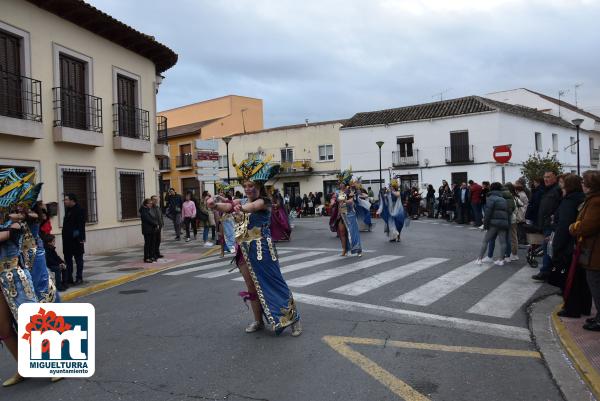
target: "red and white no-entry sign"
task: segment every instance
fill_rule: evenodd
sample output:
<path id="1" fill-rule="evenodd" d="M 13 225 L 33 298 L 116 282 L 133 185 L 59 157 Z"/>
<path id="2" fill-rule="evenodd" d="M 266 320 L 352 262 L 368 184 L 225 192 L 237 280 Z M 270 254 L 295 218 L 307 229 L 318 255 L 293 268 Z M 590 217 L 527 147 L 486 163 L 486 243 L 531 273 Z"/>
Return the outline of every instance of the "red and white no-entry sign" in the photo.
<path id="1" fill-rule="evenodd" d="M 493 156 L 496 161 L 497 162 L 502 164 L 506 163 L 510 160 L 512 156 L 511 145 L 501 145 L 497 146 L 494 146 Z"/>

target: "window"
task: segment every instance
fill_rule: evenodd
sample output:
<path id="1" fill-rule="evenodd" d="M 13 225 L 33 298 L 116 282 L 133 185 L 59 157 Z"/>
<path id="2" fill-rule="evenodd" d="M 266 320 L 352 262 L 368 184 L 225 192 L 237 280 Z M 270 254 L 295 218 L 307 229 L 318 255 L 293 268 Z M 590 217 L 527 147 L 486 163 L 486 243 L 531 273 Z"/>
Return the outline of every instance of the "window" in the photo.
<path id="1" fill-rule="evenodd" d="M 319 161 L 329 161 L 334 160 L 333 147 L 333 145 L 319 145 L 318 147 L 319 157 Z"/>
<path id="2" fill-rule="evenodd" d="M 260 158 L 264 156 L 264 153 L 262 152 L 248 152 L 247 154 L 247 158 Z"/>
<path id="3" fill-rule="evenodd" d="M 558 152 L 558 135 L 553 133 L 552 136 L 552 142 L 553 152 Z"/>
<path id="4" fill-rule="evenodd" d="M 575 154 L 576 152 L 576 142 L 575 137 L 570 137 L 570 150 L 572 154 Z"/>
<path id="5" fill-rule="evenodd" d="M 119 201 L 120 220 L 131 219 L 139 218 L 139 209 L 144 199 L 144 175 L 143 171 L 135 170 L 121 170 L 117 169 L 117 174 Z"/>
<path id="6" fill-rule="evenodd" d="M 227 167 L 227 155 L 219 155 L 218 164 L 218 168 L 221 169 L 226 169 Z"/>
<path id="7" fill-rule="evenodd" d="M 60 52 L 59 58 L 60 72 L 60 92 L 61 114 L 61 121 L 63 126 L 81 129 L 86 129 L 86 101 L 85 97 L 86 89 L 86 82 L 85 77 L 87 68 L 85 62 L 68 56 Z"/>
<path id="8" fill-rule="evenodd" d="M 69 193 L 73 193 L 77 198 L 79 205 L 86 211 L 86 223 L 95 223 L 98 221 L 97 210 L 96 183 L 95 168 L 89 168 L 65 167 L 59 167 L 59 174 L 60 180 L 59 184 L 62 198 Z M 59 202 L 62 216 L 64 216 L 64 207 L 62 202 Z"/>
<path id="9" fill-rule="evenodd" d="M 414 137 L 399 137 L 401 138 L 397 138 L 397 144 L 398 150 L 400 157 L 412 157 L 413 155 L 413 151 Z"/>
<path id="10" fill-rule="evenodd" d="M 454 163 L 460 163 L 471 162 L 473 161 L 472 152 L 472 148 L 469 144 L 469 138 L 468 131 L 456 131 L 454 132 L 450 132 L 450 148 L 446 152 L 446 156 L 447 162 Z"/>
<path id="11" fill-rule="evenodd" d="M 293 149 L 291 148 L 284 148 L 282 149 L 281 150 L 281 163 L 289 163 L 293 162 L 294 159 L 293 154 Z"/>
<path id="12" fill-rule="evenodd" d="M 192 153 L 191 144 L 187 143 L 189 144 L 185 144 L 179 145 L 179 155 L 177 156 L 176 165 L 177 168 L 187 167 L 191 167 L 192 165 Z"/>
<path id="13" fill-rule="evenodd" d="M 541 133 L 537 132 L 535 134 L 535 148 L 537 152 L 541 152 L 543 151 L 542 144 L 542 138 Z"/>
<path id="14" fill-rule="evenodd" d="M 142 109 L 141 80 L 140 76 L 121 69 L 117 67 L 113 67 L 113 132 L 115 136 L 127 137 L 145 140 L 149 140 L 150 136 L 149 112 Z"/>

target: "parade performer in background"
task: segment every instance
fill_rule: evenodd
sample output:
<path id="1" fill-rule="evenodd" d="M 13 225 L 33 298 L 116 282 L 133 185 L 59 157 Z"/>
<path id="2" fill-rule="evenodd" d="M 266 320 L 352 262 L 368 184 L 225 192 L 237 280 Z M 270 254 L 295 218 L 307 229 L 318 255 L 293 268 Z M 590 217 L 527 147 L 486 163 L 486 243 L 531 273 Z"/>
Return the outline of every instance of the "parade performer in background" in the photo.
<path id="1" fill-rule="evenodd" d="M 290 241 L 291 231 L 288 215 L 285 210 L 283 199 L 278 190 L 274 191 L 272 198 L 271 227 L 270 225 L 272 239 L 276 242 L 283 241 Z"/>
<path id="2" fill-rule="evenodd" d="M 342 246 L 342 256 L 346 256 L 349 250 L 351 254 L 357 254 L 360 258 L 362 255 L 362 249 L 359 229 L 356 216 L 355 207 L 355 189 L 351 187 L 352 181 L 352 171 L 349 169 L 338 174 L 339 187 L 340 189 L 337 195 L 337 215 L 335 219 L 335 223 Z"/>
<path id="3" fill-rule="evenodd" d="M 11 212 L 27 193 L 34 190 L 34 185 L 30 183 L 35 175 L 34 172 L 23 177 L 19 176 L 14 169 L 1 169 L 0 174 L 0 285 L 2 289 L 2 296 L 0 296 L 0 342 L 4 342 L 7 348 L 17 361 L 18 355 L 16 324 L 18 320 L 18 307 L 24 303 L 34 303 L 38 301 L 35 294 L 35 290 L 29 267 L 25 265 L 25 258 L 27 251 L 23 246 L 25 229 L 23 222 L 26 216 Z M 23 378 L 17 373 L 3 383 L 4 387 L 13 385 L 22 382 Z"/>
<path id="4" fill-rule="evenodd" d="M 220 212 L 217 211 L 220 215 L 218 219 L 219 225 L 218 229 L 221 248 L 221 257 L 226 253 L 236 253 L 235 242 L 234 221 L 232 213 Z M 215 196 L 215 201 L 221 203 L 227 203 L 233 205 L 231 193 L 232 193 L 233 186 L 225 183 L 218 182 L 215 184 L 216 188 L 217 196 Z"/>
<path id="5" fill-rule="evenodd" d="M 402 205 L 401 194 L 399 190 L 398 180 L 392 180 L 389 188 L 383 188 L 379 195 L 379 208 L 377 211 L 377 215 L 381 217 L 385 224 L 384 231 L 387 235 L 390 242 L 400 242 L 400 236 L 405 220 L 405 213 Z"/>
<path id="6" fill-rule="evenodd" d="M 368 193 L 362 186 L 359 178 L 354 182 L 353 188 L 355 192 L 355 196 L 354 198 L 357 222 L 359 227 L 359 231 L 366 231 L 370 232 L 373 225 L 370 212 L 371 205 L 368 199 Z"/>
<path id="7" fill-rule="evenodd" d="M 220 203 L 211 198 L 206 204 L 210 207 L 226 213 L 234 212 L 236 242 L 238 246 L 236 257 L 236 263 L 241 272 L 247 287 L 247 292 L 239 293 L 243 298 L 250 301 L 255 321 L 245 329 L 248 334 L 264 328 L 263 315 L 274 331 L 279 334 L 288 326 L 292 326 L 292 337 L 301 335 L 300 317 L 293 296 L 280 271 L 279 260 L 270 232 L 271 199 L 267 195 L 264 184 L 279 172 L 279 166 L 269 164 L 271 157 L 264 159 L 253 157 L 236 164 L 233 156 L 232 163 L 238 174 L 239 180 L 243 185 L 247 199 L 237 199 L 230 203 Z"/>

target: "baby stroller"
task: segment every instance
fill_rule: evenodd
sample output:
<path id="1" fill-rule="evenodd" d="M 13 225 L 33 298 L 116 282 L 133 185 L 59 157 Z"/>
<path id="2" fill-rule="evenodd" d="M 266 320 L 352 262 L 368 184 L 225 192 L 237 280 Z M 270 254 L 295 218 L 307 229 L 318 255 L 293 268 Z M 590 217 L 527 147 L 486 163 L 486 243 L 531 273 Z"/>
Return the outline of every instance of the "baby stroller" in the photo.
<path id="1" fill-rule="evenodd" d="M 533 268 L 538 268 L 538 262 L 536 258 L 543 256 L 543 250 L 542 245 L 544 241 L 544 236 L 536 227 L 529 224 L 525 224 L 524 228 L 526 235 L 527 243 L 529 244 L 526 258 L 529 265 Z"/>

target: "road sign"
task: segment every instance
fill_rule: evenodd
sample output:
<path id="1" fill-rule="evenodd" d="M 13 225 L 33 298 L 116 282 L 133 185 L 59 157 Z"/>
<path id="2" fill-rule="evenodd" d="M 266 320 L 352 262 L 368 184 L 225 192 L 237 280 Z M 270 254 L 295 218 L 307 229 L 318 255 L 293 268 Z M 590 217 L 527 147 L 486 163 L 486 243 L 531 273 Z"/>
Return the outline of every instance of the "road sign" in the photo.
<path id="1" fill-rule="evenodd" d="M 199 150 L 201 151 L 197 151 L 196 158 L 198 160 L 208 161 L 206 160 L 214 161 L 218 161 L 219 156 L 218 152 Z"/>
<path id="2" fill-rule="evenodd" d="M 211 176 L 198 176 L 198 181 L 205 182 L 216 182 L 221 181 L 221 178 L 215 175 Z"/>
<path id="3" fill-rule="evenodd" d="M 200 168 L 196 170 L 196 173 L 199 175 L 214 175 L 218 174 L 218 168 Z"/>
<path id="4" fill-rule="evenodd" d="M 497 146 L 494 146 L 493 156 L 496 161 L 497 162 L 503 164 L 507 163 L 511 158 L 512 156 L 511 145 L 501 145 Z"/>
<path id="5" fill-rule="evenodd" d="M 217 151 L 218 149 L 218 141 L 216 140 L 196 140 L 195 143 L 195 148 L 197 149 L 204 150 Z"/>
<path id="6" fill-rule="evenodd" d="M 208 168 L 218 168 L 218 161 L 208 160 L 206 161 L 197 161 L 196 164 L 197 167 Z"/>

